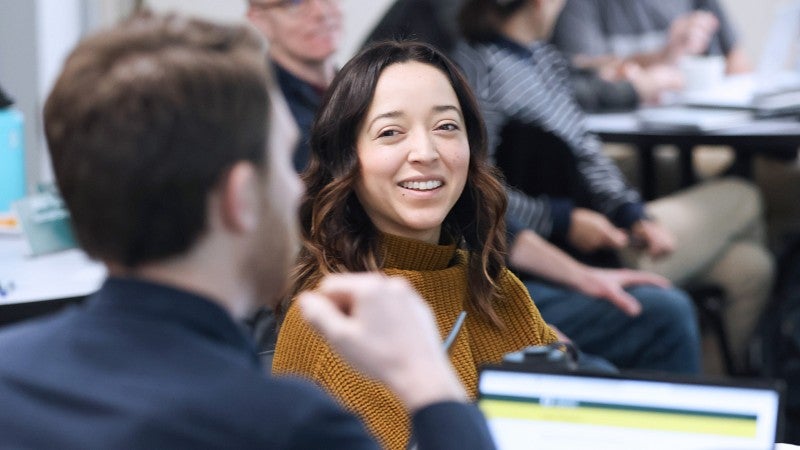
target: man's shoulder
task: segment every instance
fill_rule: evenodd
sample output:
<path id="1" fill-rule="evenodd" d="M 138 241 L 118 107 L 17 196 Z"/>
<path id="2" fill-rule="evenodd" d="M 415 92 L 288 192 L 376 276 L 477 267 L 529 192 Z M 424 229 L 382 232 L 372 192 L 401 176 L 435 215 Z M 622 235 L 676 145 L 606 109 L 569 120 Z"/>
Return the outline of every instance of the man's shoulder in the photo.
<path id="1" fill-rule="evenodd" d="M 205 350 L 186 341 L 164 341 L 158 358 L 147 352 L 143 352 L 128 338 L 112 339 L 105 331 L 88 334 L 69 331 L 83 324 L 69 313 L 14 326 L 0 333 L 0 394 L 9 409 L 0 412 L 0 432 L 13 441 L 26 442 L 27 426 L 14 411 L 23 408 L 50 422 L 54 428 L 45 434 L 56 442 L 89 444 L 93 446 L 106 446 L 127 435 L 134 442 L 166 444 L 187 439 L 201 446 L 212 446 L 224 442 L 238 448 L 249 448 L 255 445 L 286 449 L 306 440 L 306 434 L 319 435 L 321 439 L 341 426 L 358 436 L 365 436 L 357 421 L 317 387 L 301 379 L 268 377 L 257 364 L 210 346 Z M 95 436 L 84 436 L 66 429 L 76 429 L 77 424 L 96 428 Z M 112 419 L 99 417 L 91 411 L 114 411 Z M 118 334 L 128 335 L 131 330 L 121 329 Z M 196 354 L 180 356 L 184 351 Z M 195 430 L 187 435 L 182 434 L 186 430 Z M 202 358 L 203 366 L 197 364 Z"/>
<path id="2" fill-rule="evenodd" d="M 278 448 L 296 447 L 301 448 L 350 448 L 340 446 L 335 442 L 347 442 L 360 448 L 365 445 L 371 448 L 370 441 L 362 423 L 355 417 L 346 411 L 328 395 L 315 385 L 305 380 L 292 377 L 274 377 L 264 376 L 260 383 L 242 388 L 240 392 L 246 395 L 235 402 L 239 425 L 243 433 L 264 436 Z"/>
<path id="3" fill-rule="evenodd" d="M 0 328 L 0 366 L 5 366 L 7 361 L 18 358 L 29 359 L 32 351 L 37 351 L 37 348 L 46 348 L 50 342 L 67 332 L 72 328 L 71 324 L 77 319 L 77 312 L 73 308 L 50 315 L 13 324 Z"/>
<path id="4" fill-rule="evenodd" d="M 122 402 L 104 395 L 112 386 L 85 385 L 82 391 L 71 389 L 58 391 L 51 385 L 44 385 L 18 377 L 0 377 L 0 392 L 9 409 L 0 412 L 0 431 L 6 444 L 27 448 L 35 442 L 46 442 L 54 447 L 87 448 L 326 448 L 326 438 L 345 436 L 357 442 L 367 436 L 356 419 L 344 411 L 318 389 L 303 381 L 262 378 L 248 382 L 236 378 L 229 381 L 234 387 L 227 389 L 204 383 L 193 390 L 179 393 L 153 383 L 148 391 L 127 388 L 128 377 L 108 381 L 130 398 Z M 26 421 L 17 411 L 31 413 L 49 427 L 36 432 L 37 424 Z M 48 392 L 48 399 L 37 394 Z M 227 372 L 221 371 L 220 378 L 225 377 Z M 96 414 L 104 410 L 108 414 Z"/>

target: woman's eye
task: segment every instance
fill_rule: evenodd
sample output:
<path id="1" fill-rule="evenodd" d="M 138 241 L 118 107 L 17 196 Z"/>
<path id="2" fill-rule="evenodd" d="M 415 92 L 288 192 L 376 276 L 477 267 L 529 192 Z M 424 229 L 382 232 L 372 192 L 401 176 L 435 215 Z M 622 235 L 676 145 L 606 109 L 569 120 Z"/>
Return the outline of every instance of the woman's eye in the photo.
<path id="1" fill-rule="evenodd" d="M 391 137 L 395 136 L 400 133 L 399 132 L 398 130 L 389 129 L 391 130 L 385 130 L 380 132 L 378 136 L 379 137 Z"/>
<path id="2" fill-rule="evenodd" d="M 454 131 L 459 129 L 459 128 L 456 124 L 452 123 L 446 123 L 439 126 L 440 131 L 441 130 L 448 131 Z"/>

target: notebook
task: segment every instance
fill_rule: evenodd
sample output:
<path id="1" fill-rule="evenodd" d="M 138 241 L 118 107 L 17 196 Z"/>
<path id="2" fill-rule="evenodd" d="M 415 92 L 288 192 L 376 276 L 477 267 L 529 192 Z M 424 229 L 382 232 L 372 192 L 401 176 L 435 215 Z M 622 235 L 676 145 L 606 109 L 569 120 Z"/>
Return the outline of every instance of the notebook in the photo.
<path id="1" fill-rule="evenodd" d="M 787 102 L 783 97 L 785 93 L 800 91 L 800 1 L 794 0 L 777 8 L 755 72 L 727 77 L 724 81 L 717 86 L 701 91 L 686 92 L 681 95 L 680 102 L 692 106 L 739 108 L 761 110 L 761 114 L 769 115 L 771 105 L 762 103 L 766 100 L 777 101 L 783 105 Z"/>
<path id="2" fill-rule="evenodd" d="M 767 385 L 724 385 L 666 378 L 622 378 L 617 376 L 551 372 L 522 365 L 485 368 L 480 375 L 478 405 L 487 418 L 490 430 L 499 450 L 518 450 L 535 448 L 539 450 L 593 449 L 636 450 L 650 449 L 655 450 L 693 450 L 730 449 L 765 450 L 773 448 L 778 427 L 781 391 Z"/>

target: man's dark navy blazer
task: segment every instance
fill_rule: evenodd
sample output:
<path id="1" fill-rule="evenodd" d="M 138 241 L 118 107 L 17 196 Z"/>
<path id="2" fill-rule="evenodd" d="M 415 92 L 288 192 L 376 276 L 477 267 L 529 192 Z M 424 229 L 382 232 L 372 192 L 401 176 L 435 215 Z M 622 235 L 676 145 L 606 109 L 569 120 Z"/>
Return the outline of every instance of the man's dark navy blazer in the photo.
<path id="1" fill-rule="evenodd" d="M 224 310 L 205 298 L 169 287 L 130 279 L 111 278 L 85 304 L 53 316 L 10 327 L 0 332 L 0 448 L 121 449 L 127 448 L 344 449 L 378 448 L 360 422 L 314 386 L 299 380 L 270 378 L 263 374 L 252 342 Z M 414 417 L 415 433 L 422 448 L 443 449 L 492 448 L 484 420 L 474 407 L 456 403 L 440 403 L 418 412 Z"/>

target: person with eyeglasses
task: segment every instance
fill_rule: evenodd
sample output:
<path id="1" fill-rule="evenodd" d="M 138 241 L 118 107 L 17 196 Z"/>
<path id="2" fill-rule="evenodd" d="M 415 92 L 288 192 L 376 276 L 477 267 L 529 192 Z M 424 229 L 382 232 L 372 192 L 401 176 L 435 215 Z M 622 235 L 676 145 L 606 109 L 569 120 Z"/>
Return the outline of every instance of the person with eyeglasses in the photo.
<path id="1" fill-rule="evenodd" d="M 315 114 L 323 94 L 335 75 L 335 65 L 332 57 L 338 48 L 342 25 L 342 15 L 339 0 L 248 0 L 247 20 L 256 27 L 269 43 L 268 60 L 277 82 L 295 121 L 296 129 L 300 136 L 297 142 L 293 156 L 294 167 L 299 172 L 305 168 L 309 157 L 308 134 Z"/>

